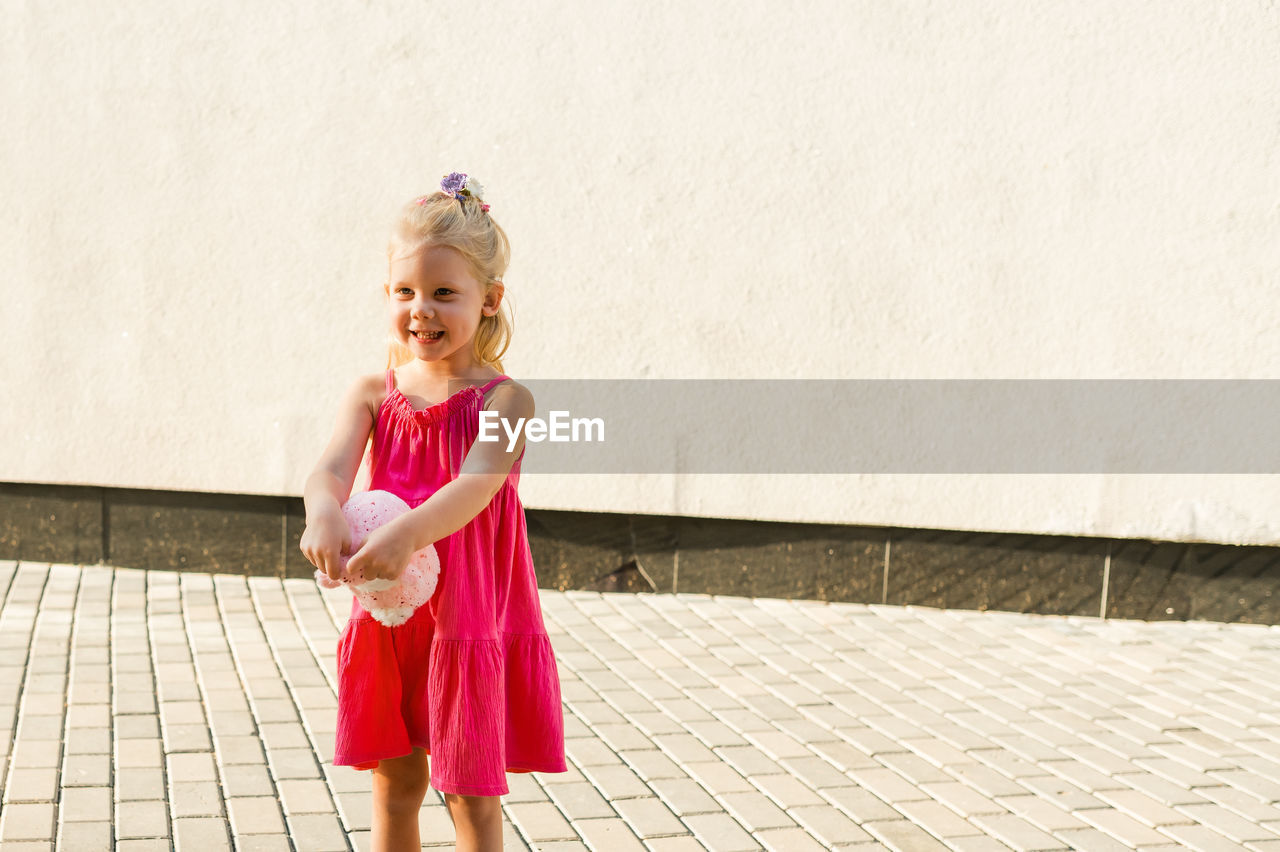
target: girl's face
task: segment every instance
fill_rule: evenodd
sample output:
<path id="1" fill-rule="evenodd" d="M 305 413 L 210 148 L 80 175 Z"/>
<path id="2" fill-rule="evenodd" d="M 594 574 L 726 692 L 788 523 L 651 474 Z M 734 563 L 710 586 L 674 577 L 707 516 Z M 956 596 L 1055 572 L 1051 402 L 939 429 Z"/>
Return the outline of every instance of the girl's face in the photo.
<path id="1" fill-rule="evenodd" d="M 491 284 L 487 292 L 461 254 L 454 249 L 444 246 L 429 246 L 420 252 L 395 259 L 390 264 L 389 282 L 385 287 L 388 297 L 392 333 L 419 361 L 446 362 L 455 374 L 476 366 L 473 341 L 482 317 L 496 314 L 504 290 L 500 283 Z"/>

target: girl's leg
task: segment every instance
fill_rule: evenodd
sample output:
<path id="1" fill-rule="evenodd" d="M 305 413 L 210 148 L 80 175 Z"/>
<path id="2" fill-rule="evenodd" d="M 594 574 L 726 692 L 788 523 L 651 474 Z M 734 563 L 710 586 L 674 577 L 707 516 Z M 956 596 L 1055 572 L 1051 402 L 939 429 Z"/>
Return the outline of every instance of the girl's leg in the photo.
<path id="1" fill-rule="evenodd" d="M 457 852 L 502 852 L 502 821 L 500 796 L 468 796 L 453 794 L 445 794 L 444 799 L 455 828 Z"/>
<path id="2" fill-rule="evenodd" d="M 424 749 L 415 747 L 410 755 L 393 759 L 383 759 L 373 771 L 371 846 L 373 852 L 403 852 L 421 849 L 418 816 L 428 788 L 428 759 Z"/>

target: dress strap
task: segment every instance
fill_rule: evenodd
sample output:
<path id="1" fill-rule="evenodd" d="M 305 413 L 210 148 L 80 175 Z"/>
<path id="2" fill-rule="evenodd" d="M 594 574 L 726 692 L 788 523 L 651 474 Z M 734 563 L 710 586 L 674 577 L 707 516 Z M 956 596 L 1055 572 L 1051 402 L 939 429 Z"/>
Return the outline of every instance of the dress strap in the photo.
<path id="1" fill-rule="evenodd" d="M 482 396 L 488 392 L 493 387 L 503 381 L 504 381 L 510 378 L 505 375 L 499 375 L 481 387 L 480 392 Z"/>
<path id="2" fill-rule="evenodd" d="M 395 388 L 394 379 L 394 368 L 389 368 L 386 373 L 386 391 L 388 394 Z"/>

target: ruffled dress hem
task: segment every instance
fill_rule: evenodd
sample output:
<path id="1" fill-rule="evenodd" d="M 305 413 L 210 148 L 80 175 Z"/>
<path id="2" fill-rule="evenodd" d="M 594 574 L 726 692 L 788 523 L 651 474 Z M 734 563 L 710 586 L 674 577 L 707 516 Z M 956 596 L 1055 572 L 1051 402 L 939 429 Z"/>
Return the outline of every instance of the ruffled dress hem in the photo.
<path id="1" fill-rule="evenodd" d="M 509 774 L 546 773 L 558 773 L 568 771 L 566 762 L 555 763 L 522 765 L 509 765 L 504 771 Z M 367 758 L 359 761 L 347 759 L 333 761 L 334 766 L 348 766 L 358 770 L 369 771 L 376 768 L 382 759 L 395 759 L 407 756 L 412 753 L 412 749 L 402 754 L 385 755 L 379 758 Z M 426 744 L 414 743 L 412 748 L 422 748 L 429 758 L 431 753 L 429 748 Z M 454 790 L 444 790 L 437 787 L 441 792 L 461 792 Z M 455 785 L 457 787 L 469 786 L 468 785 Z M 506 790 L 502 790 L 502 794 L 506 794 Z"/>

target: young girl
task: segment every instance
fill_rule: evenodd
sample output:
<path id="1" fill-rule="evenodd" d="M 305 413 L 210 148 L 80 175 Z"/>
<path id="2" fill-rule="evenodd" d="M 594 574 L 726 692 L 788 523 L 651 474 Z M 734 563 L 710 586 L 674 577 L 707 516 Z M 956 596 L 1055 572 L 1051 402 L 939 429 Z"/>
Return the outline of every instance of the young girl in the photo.
<path id="1" fill-rule="evenodd" d="M 442 181 L 441 190 L 405 205 L 390 240 L 387 294 L 392 341 L 388 371 L 357 379 L 342 401 L 334 436 L 305 486 L 306 527 L 299 547 L 311 562 L 335 580 L 352 540 L 340 506 L 346 501 L 370 436 L 369 489 L 390 491 L 405 500 L 412 510 L 372 532 L 350 558 L 349 570 L 362 569 L 367 578 L 397 578 L 414 551 L 434 543 L 442 566 L 433 598 L 397 627 L 380 625 L 356 601 L 338 644 L 339 693 L 334 764 L 373 770 L 372 849 L 419 849 L 418 815 L 429 782 L 444 798 L 462 851 L 502 849 L 501 795 L 508 792 L 504 772 L 566 771 L 559 680 L 543 621 L 517 486 L 524 441 L 476 442 L 480 410 L 492 410 L 509 423 L 535 415 L 531 392 L 501 373 L 501 360 L 511 332 L 502 304 L 509 249 L 506 235 L 491 216 L 475 180 L 454 172 Z"/>

